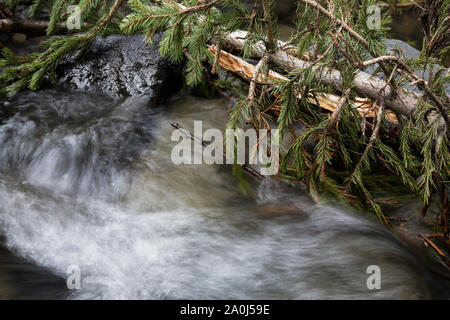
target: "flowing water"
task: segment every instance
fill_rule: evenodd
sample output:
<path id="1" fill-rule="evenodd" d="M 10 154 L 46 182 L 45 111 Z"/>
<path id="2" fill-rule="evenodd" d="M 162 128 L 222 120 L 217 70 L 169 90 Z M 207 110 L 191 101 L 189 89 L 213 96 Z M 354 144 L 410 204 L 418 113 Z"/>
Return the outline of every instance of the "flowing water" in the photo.
<path id="1" fill-rule="evenodd" d="M 252 189 L 248 198 L 241 194 L 228 166 L 174 165 L 170 157 L 175 142 L 170 141 L 172 129 L 167 121 L 173 120 L 188 128 L 193 128 L 193 120 L 203 120 L 203 128 L 224 128 L 227 116 L 227 102 L 221 99 L 205 100 L 188 96 L 178 97 L 169 107 L 147 108 L 145 98 L 115 100 L 97 95 L 55 89 L 34 93 L 24 93 L 0 106 L 5 114 L 0 114 L 0 229 L 3 245 L 0 255 L 0 298 L 139 299 L 287 299 L 392 298 L 397 299 L 448 298 L 450 284 L 430 271 L 429 265 L 433 264 L 391 232 L 360 213 L 330 205 L 314 205 L 305 192 L 268 182 L 261 183 L 248 178 Z M 370 264 L 381 267 L 381 291 L 367 289 L 367 268 Z M 69 266 L 78 266 L 81 273 L 81 290 L 69 290 L 66 285 Z"/>

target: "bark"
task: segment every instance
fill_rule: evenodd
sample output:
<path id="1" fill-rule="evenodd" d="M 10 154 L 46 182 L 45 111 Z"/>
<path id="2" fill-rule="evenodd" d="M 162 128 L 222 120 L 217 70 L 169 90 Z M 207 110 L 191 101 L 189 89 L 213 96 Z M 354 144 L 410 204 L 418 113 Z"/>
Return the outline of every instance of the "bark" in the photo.
<path id="1" fill-rule="evenodd" d="M 218 62 L 221 67 L 236 74 L 245 80 L 251 82 L 256 72 L 256 67 L 253 65 L 238 57 L 222 50 L 218 58 Z M 354 106 L 363 117 L 374 118 L 378 112 L 379 106 L 369 99 L 357 97 L 355 99 Z M 339 106 L 340 97 L 332 94 L 325 94 L 317 97 L 318 105 L 323 109 L 332 112 L 334 112 Z M 286 81 L 289 79 L 278 73 L 270 70 L 266 79 L 261 75 L 254 81 L 266 84 L 264 81 L 276 80 Z M 385 115 L 387 120 L 394 124 L 398 122 L 396 115 L 392 112 L 386 110 Z M 214 54 L 216 54 L 216 47 L 212 45 L 207 48 Z M 316 103 L 315 99 L 311 97 L 309 100 L 312 103 Z"/>
<path id="2" fill-rule="evenodd" d="M 359 72 L 355 77 L 354 82 L 356 87 L 356 91 L 372 100 L 372 101 L 367 100 L 364 105 L 370 104 L 372 109 L 371 116 L 375 116 L 378 112 L 378 107 L 372 102 L 379 102 L 381 97 L 385 104 L 386 108 L 393 110 L 394 112 L 410 118 L 416 109 L 420 96 L 413 92 L 405 92 L 398 90 L 394 91 L 385 80 L 374 77 L 367 73 L 363 72 Z M 260 42 L 252 46 L 252 54 L 256 57 L 261 58 L 268 54 L 271 62 L 279 66 L 288 72 L 298 69 L 302 69 L 311 67 L 312 63 L 300 59 L 290 54 L 290 50 L 280 50 L 286 46 L 284 42 L 280 41 L 276 41 L 278 46 L 274 53 L 269 53 L 264 43 Z M 320 68 L 312 65 L 312 69 L 317 71 L 316 79 L 339 90 L 342 88 L 342 77 L 340 71 L 327 68 L 322 68 L 323 72 L 319 72 Z M 239 30 L 232 33 L 224 35 L 221 44 L 235 50 L 243 50 L 248 32 Z M 332 112 L 336 107 L 340 98 L 330 94 L 328 98 L 334 100 Z M 182 10 L 187 9 L 183 4 L 177 4 Z M 397 121 L 395 116 L 395 123 Z"/>
<path id="3" fill-rule="evenodd" d="M 355 77 L 355 84 L 357 92 L 367 97 L 373 101 L 379 101 L 380 96 L 386 99 L 386 106 L 392 110 L 409 118 L 415 110 L 418 103 L 419 95 L 413 92 L 395 92 L 384 80 L 374 77 L 367 73 L 363 72 L 358 72 Z M 271 62 L 279 66 L 289 72 L 298 69 L 302 69 L 311 67 L 311 63 L 300 59 L 280 49 L 270 55 Z M 312 69 L 317 71 L 316 79 L 339 90 L 342 86 L 342 77 L 339 71 L 324 67 L 321 73 L 318 66 L 312 66 Z M 240 50 L 244 48 L 247 32 L 243 31 L 236 31 L 224 37 L 223 44 L 231 49 Z M 252 54 L 260 58 L 267 54 L 264 43 L 260 42 L 252 47 Z"/>
<path id="4" fill-rule="evenodd" d="M 0 33 L 24 33 L 31 36 L 41 36 L 46 34 L 46 30 L 48 26 L 48 21 L 38 21 L 27 19 L 22 20 L 4 19 L 0 19 Z"/>

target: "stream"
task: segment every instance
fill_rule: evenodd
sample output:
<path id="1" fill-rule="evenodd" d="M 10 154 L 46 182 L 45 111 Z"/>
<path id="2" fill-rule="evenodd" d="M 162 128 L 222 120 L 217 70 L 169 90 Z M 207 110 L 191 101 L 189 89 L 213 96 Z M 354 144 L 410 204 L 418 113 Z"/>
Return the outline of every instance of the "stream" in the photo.
<path id="1" fill-rule="evenodd" d="M 170 138 L 173 130 L 168 121 L 173 120 L 192 131 L 193 119 L 202 120 L 204 129 L 225 127 L 228 102 L 222 99 L 201 99 L 186 95 L 177 97 L 166 107 L 148 108 L 144 98 L 114 99 L 98 94 L 81 93 L 64 89 L 47 89 L 36 93 L 26 92 L 2 103 L 1 109 L 9 112 L 0 116 L 0 197 L 0 298 L 5 299 L 418 299 L 449 298 L 450 282 L 435 273 L 436 263 L 402 238 L 372 220 L 365 214 L 330 204 L 314 205 L 305 191 L 292 189 L 274 182 L 260 182 L 248 177 L 252 192 L 246 197 L 240 192 L 229 166 L 207 165 L 173 165 L 170 156 L 175 143 Z M 369 290 L 367 267 L 377 265 L 381 271 L 381 290 Z M 66 282 L 74 265 L 80 271 L 81 289 L 68 289 Z"/>

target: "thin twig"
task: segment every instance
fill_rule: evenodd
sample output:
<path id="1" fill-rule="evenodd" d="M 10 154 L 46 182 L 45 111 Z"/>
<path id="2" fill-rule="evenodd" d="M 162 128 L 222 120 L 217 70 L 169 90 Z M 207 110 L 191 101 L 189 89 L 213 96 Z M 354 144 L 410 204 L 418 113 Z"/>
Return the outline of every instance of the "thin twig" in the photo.
<path id="1" fill-rule="evenodd" d="M 250 82 L 249 90 L 247 100 L 251 108 L 252 104 L 253 106 L 254 99 L 254 95 L 256 87 L 257 82 L 262 69 L 265 65 L 268 59 L 267 55 L 260 60 L 255 69 L 255 71 L 252 78 Z"/>
<path id="2" fill-rule="evenodd" d="M 420 237 L 425 241 L 427 245 L 431 246 L 439 256 L 446 265 L 450 266 L 450 262 L 446 255 L 438 248 L 436 244 L 425 235 L 421 234 L 419 234 L 419 238 Z"/>
<path id="3" fill-rule="evenodd" d="M 209 149 L 213 149 L 216 152 L 220 152 L 224 159 L 225 161 L 227 158 L 226 153 L 215 149 L 213 147 L 202 140 L 196 137 L 189 132 L 189 130 L 183 128 L 182 126 L 175 122 L 171 121 L 169 121 L 172 127 L 173 127 L 179 130 L 186 136 L 190 138 L 193 141 L 200 144 L 205 148 Z M 246 171 L 253 176 L 260 180 L 264 180 L 266 178 L 248 165 L 246 164 L 245 164 L 241 167 Z"/>
<path id="4" fill-rule="evenodd" d="M 354 177 L 357 172 L 359 171 L 363 164 L 364 160 L 368 155 L 369 152 L 378 136 L 379 131 L 381 127 L 381 124 L 384 111 L 384 100 L 382 100 L 380 104 L 379 109 L 377 115 L 376 124 L 372 132 L 371 136 L 367 145 L 364 151 L 351 176 L 352 177 Z M 349 182 L 346 187 L 346 191 L 348 189 L 350 185 L 351 180 L 350 178 Z"/>
<path id="5" fill-rule="evenodd" d="M 324 135 L 325 134 L 326 136 L 327 133 L 331 128 L 337 121 L 341 112 L 343 107 L 348 99 L 350 95 L 351 90 L 349 89 L 347 89 L 344 93 L 339 102 L 336 108 L 333 112 L 329 121 L 325 129 Z"/>

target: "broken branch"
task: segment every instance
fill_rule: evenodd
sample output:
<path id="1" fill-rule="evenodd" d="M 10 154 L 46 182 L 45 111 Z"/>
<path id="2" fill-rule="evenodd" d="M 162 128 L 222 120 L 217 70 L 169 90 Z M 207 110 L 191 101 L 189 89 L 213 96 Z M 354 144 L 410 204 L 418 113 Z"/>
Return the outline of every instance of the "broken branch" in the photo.
<path id="1" fill-rule="evenodd" d="M 218 62 L 221 67 L 242 77 L 247 81 L 249 81 L 253 78 L 256 71 L 256 67 L 240 58 L 227 52 L 222 50 L 219 56 Z M 378 105 L 368 99 L 357 97 L 355 100 L 353 105 L 363 117 L 367 117 L 371 118 L 375 117 L 378 112 Z M 327 94 L 316 97 L 320 107 L 328 111 L 333 112 L 335 111 L 339 104 L 341 97 L 331 94 Z M 266 81 L 260 74 L 256 80 L 260 82 L 267 81 L 262 84 L 272 84 L 266 82 L 271 80 L 280 81 L 286 81 L 289 79 L 276 72 L 269 70 Z M 395 114 L 390 111 L 386 111 L 386 119 L 395 124 L 398 122 Z M 216 54 L 216 46 L 211 45 L 207 48 L 214 54 Z M 308 98 L 311 103 L 316 103 L 315 99 L 311 98 Z"/>

